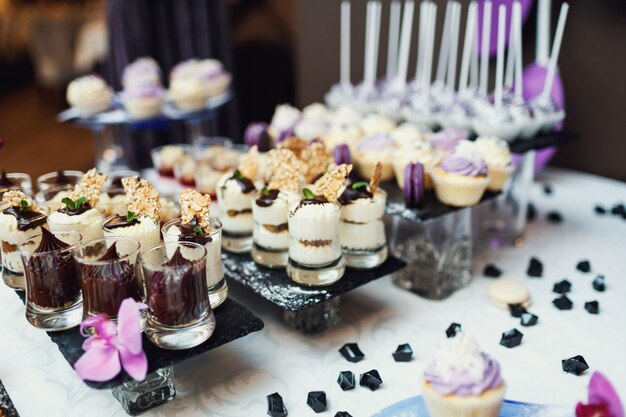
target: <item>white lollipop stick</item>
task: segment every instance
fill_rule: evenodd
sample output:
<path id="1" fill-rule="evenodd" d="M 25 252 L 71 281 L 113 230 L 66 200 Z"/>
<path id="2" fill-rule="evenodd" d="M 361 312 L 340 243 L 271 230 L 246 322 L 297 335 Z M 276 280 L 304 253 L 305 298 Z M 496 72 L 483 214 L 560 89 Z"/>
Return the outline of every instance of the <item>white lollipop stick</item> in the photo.
<path id="1" fill-rule="evenodd" d="M 458 2 L 454 2 L 452 6 L 451 28 L 450 35 L 450 41 L 449 58 L 447 72 L 447 87 L 454 92 L 456 85 L 457 57 L 458 53 L 458 45 L 460 25 L 460 17 L 461 7 Z"/>
<path id="2" fill-rule="evenodd" d="M 494 102 L 496 108 L 500 108 L 502 106 L 503 86 L 504 55 L 505 32 L 506 24 L 506 5 L 500 5 L 498 11 L 498 29 L 496 67 L 495 99 Z"/>
<path id="3" fill-rule="evenodd" d="M 426 97 L 429 97 L 429 91 L 431 83 L 432 73 L 432 68 L 434 45 L 437 6 L 432 3 L 429 8 L 428 31 L 426 35 L 425 62 L 422 82 L 424 91 Z"/>
<path id="4" fill-rule="evenodd" d="M 490 0 L 484 2 L 483 14 L 482 39 L 481 53 L 480 76 L 480 84 L 479 88 L 482 95 L 486 95 L 488 87 L 489 48 L 490 46 L 491 22 L 492 10 L 492 4 Z"/>
<path id="5" fill-rule="evenodd" d="M 424 55 L 425 43 L 428 8 L 430 4 L 430 1 L 423 1 L 420 5 L 419 25 L 417 58 L 415 76 L 415 80 L 421 80 L 422 76 L 424 60 Z"/>
<path id="6" fill-rule="evenodd" d="M 521 5 L 519 1 L 516 1 L 513 6 L 513 19 L 516 37 L 515 62 L 515 97 L 520 100 L 522 99 L 523 84 L 523 78 L 522 37 Z"/>
<path id="7" fill-rule="evenodd" d="M 452 1 L 448 1 L 446 5 L 442 35 L 439 53 L 438 66 L 437 65 L 436 81 L 443 82 L 446 73 L 448 60 L 449 38 L 449 33 L 451 13 L 452 7 Z"/>
<path id="8" fill-rule="evenodd" d="M 467 89 L 469 77 L 470 60 L 473 53 L 475 52 L 473 51 L 476 20 L 476 11 L 477 5 L 475 1 L 472 1 L 469 6 L 468 11 L 465 30 L 463 52 L 461 63 L 459 92 L 464 93 Z"/>
<path id="9" fill-rule="evenodd" d="M 548 63 L 550 32 L 551 9 L 552 1 L 550 0 L 539 0 L 538 7 L 536 50 L 536 62 L 545 67 Z"/>
<path id="10" fill-rule="evenodd" d="M 475 90 L 478 88 L 479 68 L 479 44 L 478 11 L 478 7 L 476 7 L 474 12 L 475 16 L 475 29 L 473 34 L 472 51 L 471 55 L 470 74 L 470 87 Z"/>
<path id="11" fill-rule="evenodd" d="M 375 37 L 373 58 L 372 67 L 373 67 L 372 71 L 374 79 L 374 82 L 377 78 L 377 73 L 378 59 L 379 49 L 380 33 L 382 10 L 382 6 L 379 0 L 374 3 L 375 7 L 374 6 L 375 15 L 374 13 L 375 31 Z"/>
<path id="12" fill-rule="evenodd" d="M 364 63 L 364 83 L 373 84 L 374 80 L 374 76 L 371 70 L 371 62 L 373 58 L 374 40 L 375 42 L 374 31 L 375 30 L 374 23 L 374 1 L 369 1 L 367 5 L 366 24 L 365 56 Z"/>
<path id="13" fill-rule="evenodd" d="M 544 100 L 547 100 L 550 96 L 553 86 L 558 58 L 560 51 L 563 36 L 569 8 L 569 3 L 564 3 L 561 7 L 553 45 L 548 64 L 548 70 L 545 81 L 543 91 L 540 97 Z"/>
<path id="14" fill-rule="evenodd" d="M 341 4 L 341 24 L 340 43 L 341 47 L 340 68 L 340 82 L 343 84 L 350 84 L 350 10 L 351 8 L 349 0 L 344 0 Z"/>
<path id="15" fill-rule="evenodd" d="M 506 65 L 504 83 L 504 87 L 510 88 L 513 86 L 514 68 L 516 54 L 517 42 L 513 12 L 512 14 L 509 26 L 509 41 L 507 50 L 506 55 Z"/>
<path id="16" fill-rule="evenodd" d="M 389 29 L 387 63 L 387 80 L 393 80 L 397 74 L 398 54 L 400 26 L 400 18 L 401 4 L 399 0 L 393 0 L 390 6 Z"/>
<path id="17" fill-rule="evenodd" d="M 409 58 L 414 12 L 414 4 L 413 0 L 407 0 L 404 5 L 404 9 L 402 19 L 402 23 L 400 45 L 400 53 L 398 63 L 398 73 L 396 78 L 396 82 L 399 87 L 403 87 L 406 83 L 408 71 Z"/>

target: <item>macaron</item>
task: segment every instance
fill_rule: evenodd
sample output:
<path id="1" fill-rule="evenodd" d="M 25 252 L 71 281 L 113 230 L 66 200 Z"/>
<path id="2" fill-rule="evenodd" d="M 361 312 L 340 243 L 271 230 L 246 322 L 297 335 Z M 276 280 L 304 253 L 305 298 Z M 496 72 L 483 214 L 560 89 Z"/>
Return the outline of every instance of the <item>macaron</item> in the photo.
<path id="1" fill-rule="evenodd" d="M 333 152 L 333 156 L 334 160 L 337 165 L 346 164 L 350 164 L 351 160 L 351 156 L 349 146 L 346 144 L 340 144 L 335 147 Z"/>
<path id="2" fill-rule="evenodd" d="M 424 192 L 424 166 L 419 163 L 410 163 L 405 167 L 404 188 L 403 190 L 405 202 L 407 207 L 415 208 L 420 206 L 422 204 Z"/>
<path id="3" fill-rule="evenodd" d="M 260 152 L 266 152 L 270 150 L 271 144 L 271 140 L 270 136 L 268 132 L 268 127 L 267 123 L 261 122 L 251 122 L 247 127 L 244 134 L 244 140 L 245 144 L 251 147 L 256 145 Z"/>
<path id="4" fill-rule="evenodd" d="M 520 282 L 507 279 L 498 279 L 490 284 L 488 291 L 490 301 L 496 306 L 504 309 L 508 309 L 508 306 L 514 304 L 519 304 L 525 307 L 529 307 L 531 303 L 531 299 L 528 289 Z"/>

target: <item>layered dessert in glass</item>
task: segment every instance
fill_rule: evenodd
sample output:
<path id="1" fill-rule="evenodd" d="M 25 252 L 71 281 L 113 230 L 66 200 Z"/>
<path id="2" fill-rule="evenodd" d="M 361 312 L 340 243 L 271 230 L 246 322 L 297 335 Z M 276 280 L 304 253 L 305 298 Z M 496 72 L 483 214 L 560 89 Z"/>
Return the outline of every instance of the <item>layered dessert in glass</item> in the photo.
<path id="1" fill-rule="evenodd" d="M 58 170 L 58 171 L 47 173 L 42 175 L 38 177 L 36 182 L 37 186 L 40 191 L 44 191 L 51 187 L 67 185 L 74 186 L 79 183 L 82 178 L 84 174 L 82 171 L 72 170 Z"/>
<path id="2" fill-rule="evenodd" d="M 204 246 L 207 252 L 206 267 L 206 277 L 210 303 L 213 310 L 225 301 L 228 295 L 228 289 L 223 272 L 221 258 L 221 232 L 222 226 L 220 220 L 210 216 L 210 205 L 211 199 L 209 195 L 203 195 L 193 190 L 188 189 L 182 191 L 180 196 L 181 212 L 181 218 L 174 219 L 165 224 L 162 229 L 163 238 L 165 243 L 186 242 L 193 242 Z M 175 246 L 166 247 L 167 250 L 173 251 Z M 174 256 L 172 251 L 167 256 Z"/>
<path id="3" fill-rule="evenodd" d="M 159 174 L 166 177 L 174 177 L 174 167 L 177 162 L 185 156 L 190 154 L 190 149 L 189 145 L 175 144 L 177 145 L 167 145 L 155 148 L 150 151 L 153 165 Z"/>
<path id="4" fill-rule="evenodd" d="M 75 185 L 66 184 L 64 185 L 53 185 L 39 191 L 35 196 L 36 201 L 41 205 L 47 207 L 48 212 L 53 212 L 59 209 L 63 206 L 63 199 L 70 198 Z"/>
<path id="5" fill-rule="evenodd" d="M 0 196 L 5 192 L 11 190 L 18 190 L 23 192 L 28 195 L 32 195 L 32 183 L 31 178 L 28 174 L 22 173 L 7 173 L 3 169 L 0 174 Z"/>
<path id="6" fill-rule="evenodd" d="M 348 266 L 356 268 L 373 268 L 380 265 L 387 259 L 388 251 L 385 232 L 384 218 L 387 193 L 378 187 L 381 176 L 382 168 L 381 163 L 376 163 L 370 182 L 359 182 L 352 184 L 345 189 L 338 200 L 341 205 L 341 218 L 339 226 L 339 234 L 344 258 Z"/>
<path id="7" fill-rule="evenodd" d="M 140 176 L 139 172 L 131 170 L 117 170 L 108 173 L 109 177 L 100 196 L 98 204 L 98 208 L 102 209 L 105 219 L 114 214 L 118 214 L 122 215 L 127 213 L 126 201 L 126 197 L 122 183 L 122 179 L 126 177 Z"/>
<path id="8" fill-rule="evenodd" d="M 3 273 L 3 281 L 10 287 L 17 290 L 24 289 L 24 270 L 22 260 L 18 250 L 18 245 L 22 242 L 41 232 L 41 229 L 46 227 L 46 214 L 28 197 L 22 191 L 12 190 L 5 192 L 2 196 L 2 204 L 0 208 L 0 236 Z"/>

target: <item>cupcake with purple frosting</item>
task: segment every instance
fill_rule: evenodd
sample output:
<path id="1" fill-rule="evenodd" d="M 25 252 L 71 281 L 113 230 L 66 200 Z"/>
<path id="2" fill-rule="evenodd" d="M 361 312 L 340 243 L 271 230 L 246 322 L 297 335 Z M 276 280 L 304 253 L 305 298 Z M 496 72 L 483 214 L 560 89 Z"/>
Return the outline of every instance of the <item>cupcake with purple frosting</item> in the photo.
<path id="1" fill-rule="evenodd" d="M 164 101 L 164 90 L 160 85 L 147 82 L 138 82 L 125 88 L 122 94 L 122 101 L 125 109 L 129 117 L 136 120 L 149 119 L 157 116 L 160 114 Z"/>
<path id="2" fill-rule="evenodd" d="M 376 163 L 380 161 L 382 165 L 381 181 L 387 181 L 394 178 L 394 172 L 392 162 L 392 155 L 395 144 L 389 133 L 381 131 L 370 135 L 362 139 L 357 146 L 354 158 L 359 175 L 363 178 L 369 178 Z"/>
<path id="3" fill-rule="evenodd" d="M 423 386 L 425 402 L 431 417 L 498 417 L 505 393 L 505 385 L 500 372 L 500 367 L 497 361 L 485 353 L 481 352 L 475 340 L 469 336 L 460 333 L 453 338 L 447 339 L 425 369 Z"/>
<path id="4" fill-rule="evenodd" d="M 439 132 L 431 134 L 427 139 L 430 144 L 436 149 L 444 152 L 447 154 L 452 153 L 460 142 L 468 139 L 469 135 L 468 131 L 462 129 L 448 128 L 439 131 Z"/>
<path id="5" fill-rule="evenodd" d="M 490 181 L 488 173 L 488 168 L 481 154 L 474 143 L 469 141 L 460 141 L 453 152 L 444 157 L 438 167 L 432 170 L 431 175 L 437 197 L 442 203 L 458 207 L 464 207 L 473 205 L 479 202 Z"/>

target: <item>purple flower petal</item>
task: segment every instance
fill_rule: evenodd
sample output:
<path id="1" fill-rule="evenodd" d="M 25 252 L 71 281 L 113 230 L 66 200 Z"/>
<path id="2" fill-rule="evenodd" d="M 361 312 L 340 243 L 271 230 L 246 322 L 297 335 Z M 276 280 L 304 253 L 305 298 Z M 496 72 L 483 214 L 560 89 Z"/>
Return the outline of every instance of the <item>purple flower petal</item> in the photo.
<path id="1" fill-rule="evenodd" d="M 588 398 L 588 402 L 590 405 L 597 404 L 606 404 L 609 410 L 609 417 L 624 417 L 625 413 L 620 399 L 612 385 L 604 375 L 599 372 L 594 372 L 589 383 Z"/>
<path id="2" fill-rule="evenodd" d="M 138 381 L 141 381 L 145 379 L 147 373 L 148 365 L 147 358 L 142 349 L 137 353 L 133 353 L 125 346 L 119 346 L 119 354 L 122 366 L 127 373 L 134 379 Z"/>
<path id="3" fill-rule="evenodd" d="M 111 346 L 102 346 L 96 347 L 92 343 L 92 348 L 84 353 L 75 364 L 74 368 L 78 375 L 81 379 L 99 382 L 107 381 L 115 377 L 121 371 L 121 366 L 119 356 L 115 347 Z"/>
<path id="4" fill-rule="evenodd" d="M 123 300 L 118 311 L 118 328 L 117 341 L 119 346 L 124 345 L 133 355 L 142 352 L 141 323 L 141 315 L 140 311 L 146 307 L 146 305 L 142 303 L 137 303 L 133 298 L 128 298 Z"/>

